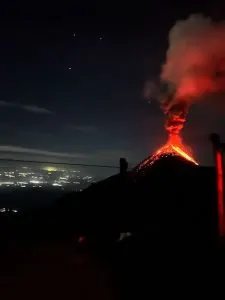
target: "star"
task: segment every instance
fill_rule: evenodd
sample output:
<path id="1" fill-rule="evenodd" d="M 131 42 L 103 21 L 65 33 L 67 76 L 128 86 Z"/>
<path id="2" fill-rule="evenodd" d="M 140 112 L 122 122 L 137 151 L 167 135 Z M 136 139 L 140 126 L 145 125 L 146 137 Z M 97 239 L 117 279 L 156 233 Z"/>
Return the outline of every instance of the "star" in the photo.
<path id="1" fill-rule="evenodd" d="M 100 35 L 99 40 L 103 40 L 103 36 L 101 36 Z"/>

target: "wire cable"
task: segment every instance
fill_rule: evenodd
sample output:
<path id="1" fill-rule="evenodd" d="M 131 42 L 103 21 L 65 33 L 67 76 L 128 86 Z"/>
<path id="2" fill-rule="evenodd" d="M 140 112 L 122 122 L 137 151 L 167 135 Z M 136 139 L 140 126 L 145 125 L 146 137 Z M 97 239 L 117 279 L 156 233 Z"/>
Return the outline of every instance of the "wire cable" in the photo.
<path id="1" fill-rule="evenodd" d="M 29 160 L 11 159 L 4 158 L 0 158 L 0 161 L 11 162 L 29 163 L 51 164 L 54 165 L 63 165 L 74 166 L 89 167 L 106 168 L 110 168 L 119 169 L 119 166 L 108 165 L 94 164 L 75 163 L 62 162 L 46 161 Z"/>

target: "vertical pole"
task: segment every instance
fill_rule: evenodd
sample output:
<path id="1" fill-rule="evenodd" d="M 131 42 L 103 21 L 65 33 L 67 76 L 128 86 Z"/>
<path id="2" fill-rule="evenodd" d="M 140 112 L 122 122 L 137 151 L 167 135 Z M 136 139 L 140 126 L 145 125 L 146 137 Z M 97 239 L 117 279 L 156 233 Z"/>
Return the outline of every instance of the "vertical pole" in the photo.
<path id="1" fill-rule="evenodd" d="M 217 150 L 216 155 L 216 160 L 217 178 L 217 190 L 218 196 L 217 194 L 218 200 L 218 208 L 219 226 L 220 234 L 221 236 L 225 236 L 224 219 L 224 196 L 223 177 L 223 169 L 222 158 L 222 154 L 220 150 Z"/>
<path id="2" fill-rule="evenodd" d="M 126 159 L 124 158 L 120 158 L 120 174 L 122 175 L 126 174 L 126 173 L 128 169 L 128 163 Z"/>
<path id="3" fill-rule="evenodd" d="M 217 202 L 218 220 L 219 234 L 224 237 L 225 236 L 225 232 L 224 207 L 224 192 L 223 171 L 223 167 L 222 150 L 222 146 L 221 144 L 219 135 L 215 134 L 212 134 L 211 137 L 210 136 L 213 145 L 215 160 L 216 167 L 217 193 Z"/>

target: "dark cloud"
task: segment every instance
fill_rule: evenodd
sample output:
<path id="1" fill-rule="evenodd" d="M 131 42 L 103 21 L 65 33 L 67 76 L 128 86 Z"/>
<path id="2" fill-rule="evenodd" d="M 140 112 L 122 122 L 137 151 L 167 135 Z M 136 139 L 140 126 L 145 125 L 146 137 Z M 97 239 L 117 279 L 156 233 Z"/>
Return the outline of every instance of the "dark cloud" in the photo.
<path id="1" fill-rule="evenodd" d="M 46 150 L 39 149 L 33 148 L 28 148 L 20 146 L 6 145 L 0 145 L 0 151 L 2 159 L 17 159 L 41 161 L 49 161 L 57 163 L 79 163 L 90 164 L 111 165 L 119 168 L 119 161 L 120 157 L 125 157 L 129 163 L 129 167 L 134 166 L 139 161 L 133 151 L 127 148 L 103 149 L 99 151 L 82 153 L 78 152 L 54 152 Z"/>
<path id="2" fill-rule="evenodd" d="M 158 99 L 159 93 L 159 89 L 156 83 L 151 80 L 149 80 L 145 82 L 143 90 L 143 95 L 144 99 L 148 100 L 149 104 L 152 100 Z"/>
<path id="3" fill-rule="evenodd" d="M 84 133 L 93 133 L 98 131 L 98 128 L 96 126 L 88 125 L 69 125 L 68 127 L 73 130 L 76 131 L 78 131 Z"/>
<path id="4" fill-rule="evenodd" d="M 18 103 L 12 102 L 0 101 L 0 106 L 5 107 L 13 108 L 17 108 L 25 110 L 36 114 L 53 114 L 53 112 L 45 108 L 37 106 L 38 105 L 26 105 Z"/>
<path id="5" fill-rule="evenodd" d="M 4 145 L 0 146 L 0 152 L 15 153 L 21 154 L 19 153 L 26 154 L 39 155 L 44 156 L 66 158 L 86 158 L 86 155 L 79 153 L 74 153 L 58 152 L 46 151 L 48 150 L 35 149 L 27 148 L 19 146 Z"/>

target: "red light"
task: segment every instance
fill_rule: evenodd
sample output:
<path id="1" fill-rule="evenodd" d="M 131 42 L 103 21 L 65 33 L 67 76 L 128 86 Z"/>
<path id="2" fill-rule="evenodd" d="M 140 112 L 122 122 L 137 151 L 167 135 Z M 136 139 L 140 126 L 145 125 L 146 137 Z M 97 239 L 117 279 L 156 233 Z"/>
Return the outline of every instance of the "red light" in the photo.
<path id="1" fill-rule="evenodd" d="M 222 155 L 220 151 L 217 151 L 216 154 L 216 158 L 217 176 L 217 184 L 218 200 L 218 204 L 217 202 L 218 208 L 218 215 L 219 227 L 220 235 L 224 236 L 225 235 L 224 220 L 224 201 L 223 174 L 223 173 Z"/>
<path id="2" fill-rule="evenodd" d="M 81 244 L 85 243 L 86 241 L 86 237 L 84 236 L 80 236 L 78 239 L 78 243 Z"/>

